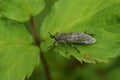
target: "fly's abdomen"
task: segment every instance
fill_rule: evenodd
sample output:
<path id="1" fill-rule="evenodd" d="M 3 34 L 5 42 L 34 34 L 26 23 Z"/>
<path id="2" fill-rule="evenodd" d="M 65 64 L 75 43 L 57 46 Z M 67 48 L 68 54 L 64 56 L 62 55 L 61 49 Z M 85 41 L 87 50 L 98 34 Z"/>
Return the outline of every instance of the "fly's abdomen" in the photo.
<path id="1" fill-rule="evenodd" d="M 71 33 L 66 37 L 66 41 L 72 43 L 80 43 L 87 44 L 91 44 L 96 42 L 96 39 L 91 36 L 91 35 L 84 33 Z"/>

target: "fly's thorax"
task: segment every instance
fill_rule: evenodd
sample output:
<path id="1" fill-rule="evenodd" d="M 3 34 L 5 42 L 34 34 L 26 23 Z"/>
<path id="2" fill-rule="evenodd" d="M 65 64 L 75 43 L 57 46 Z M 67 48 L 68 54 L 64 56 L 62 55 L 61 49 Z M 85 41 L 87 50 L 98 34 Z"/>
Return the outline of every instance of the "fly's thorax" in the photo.
<path id="1" fill-rule="evenodd" d="M 55 35 L 55 38 L 57 41 L 64 40 L 66 39 L 67 35 L 66 33 L 63 33 Z"/>

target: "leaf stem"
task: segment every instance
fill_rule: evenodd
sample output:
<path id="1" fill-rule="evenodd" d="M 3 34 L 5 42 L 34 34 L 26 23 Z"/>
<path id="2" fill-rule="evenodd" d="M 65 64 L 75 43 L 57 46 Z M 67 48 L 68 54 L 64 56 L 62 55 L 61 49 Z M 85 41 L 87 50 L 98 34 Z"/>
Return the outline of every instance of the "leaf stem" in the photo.
<path id="1" fill-rule="evenodd" d="M 43 52 L 40 46 L 41 42 L 41 40 L 39 36 L 38 31 L 35 25 L 35 22 L 33 17 L 31 17 L 30 22 L 32 29 L 34 39 L 35 43 L 35 45 L 39 47 L 40 51 L 40 58 L 43 65 L 46 76 L 47 80 L 52 80 L 50 75 L 49 68 L 47 63 Z"/>
<path id="2" fill-rule="evenodd" d="M 30 23 L 32 28 L 33 34 L 34 39 L 35 43 L 36 46 L 40 47 L 41 40 L 40 40 L 37 29 L 35 26 L 34 18 L 32 17 L 31 16 Z"/>

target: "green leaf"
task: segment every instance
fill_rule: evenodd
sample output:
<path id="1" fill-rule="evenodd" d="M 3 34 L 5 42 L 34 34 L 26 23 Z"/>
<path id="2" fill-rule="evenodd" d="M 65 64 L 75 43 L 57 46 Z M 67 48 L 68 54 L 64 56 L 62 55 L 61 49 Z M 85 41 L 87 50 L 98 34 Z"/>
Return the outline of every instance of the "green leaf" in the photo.
<path id="1" fill-rule="evenodd" d="M 26 78 L 24 77 L 29 77 L 31 74 L 35 66 L 37 66 L 39 62 L 39 49 L 36 47 L 32 45 L 33 40 L 31 36 L 26 29 L 24 25 L 16 22 L 5 19 L 1 18 L 3 19 L 0 19 L 0 80 L 23 80 Z"/>
<path id="2" fill-rule="evenodd" d="M 22 22 L 27 21 L 28 21 L 31 16 L 34 16 L 41 12 L 44 7 L 44 1 L 42 0 L 1 0 L 0 3 L 0 14 L 10 19 L 11 19 Z"/>
<path id="3" fill-rule="evenodd" d="M 57 51 L 65 57 L 69 58 L 70 56 L 71 55 L 72 55 L 77 59 L 82 62 L 83 61 L 93 63 L 95 63 L 95 61 L 104 62 L 108 62 L 109 57 L 114 57 L 118 55 L 120 55 L 120 36 L 119 38 L 120 32 L 119 33 L 120 25 L 120 4 L 120 0 L 73 0 L 59 0 L 55 5 L 52 10 L 50 15 L 47 17 L 42 25 L 41 29 L 41 33 L 40 33 L 44 41 L 44 42 L 42 45 L 43 49 L 48 51 L 48 46 L 52 45 L 53 40 L 49 38 L 49 36 L 48 32 L 54 33 L 55 34 L 57 32 L 61 33 L 64 32 L 83 32 L 87 31 L 88 33 L 95 34 L 94 38 L 98 41 L 94 44 L 89 45 L 85 45 L 75 44 L 75 45 L 80 51 L 80 53 L 76 53 L 78 52 L 76 51 L 69 46 L 68 53 L 67 55 L 65 52 L 65 45 L 60 45 L 59 43 L 57 47 L 55 50 Z"/>

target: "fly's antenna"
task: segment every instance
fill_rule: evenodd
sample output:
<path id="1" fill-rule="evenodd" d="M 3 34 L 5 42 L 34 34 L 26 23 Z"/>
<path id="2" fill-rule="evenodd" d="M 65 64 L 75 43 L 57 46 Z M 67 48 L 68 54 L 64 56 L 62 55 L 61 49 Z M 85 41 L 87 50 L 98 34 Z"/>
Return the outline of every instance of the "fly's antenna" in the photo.
<path id="1" fill-rule="evenodd" d="M 52 38 L 55 38 L 55 36 L 49 32 L 47 32 L 51 35 L 48 37 Z"/>

